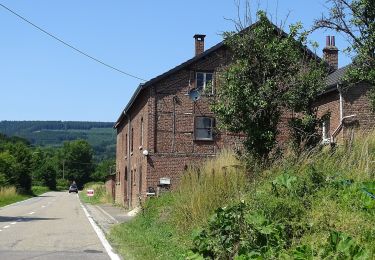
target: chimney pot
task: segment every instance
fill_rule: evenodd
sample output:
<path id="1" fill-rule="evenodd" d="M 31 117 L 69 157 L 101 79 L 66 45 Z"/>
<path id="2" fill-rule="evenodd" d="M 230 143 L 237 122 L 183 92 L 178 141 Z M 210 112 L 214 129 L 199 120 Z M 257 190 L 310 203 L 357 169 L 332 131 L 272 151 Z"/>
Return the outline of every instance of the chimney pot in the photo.
<path id="1" fill-rule="evenodd" d="M 335 46 L 335 36 L 331 36 L 331 46 Z"/>
<path id="2" fill-rule="evenodd" d="M 330 46 L 331 45 L 330 42 L 330 36 L 326 36 L 326 46 Z"/>
<path id="3" fill-rule="evenodd" d="M 195 56 L 197 56 L 204 52 L 204 39 L 206 35 L 200 34 L 196 34 L 194 35 L 195 41 Z"/>

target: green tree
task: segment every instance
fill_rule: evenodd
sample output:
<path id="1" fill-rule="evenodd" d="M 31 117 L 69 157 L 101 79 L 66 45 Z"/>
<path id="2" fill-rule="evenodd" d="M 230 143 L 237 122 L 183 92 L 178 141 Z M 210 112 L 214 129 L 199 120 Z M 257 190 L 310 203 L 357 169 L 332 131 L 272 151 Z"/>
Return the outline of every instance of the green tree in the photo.
<path id="1" fill-rule="evenodd" d="M 92 148 L 88 142 L 84 140 L 77 140 L 75 141 L 65 142 L 61 149 L 59 158 L 60 162 L 64 164 L 64 178 L 70 181 L 75 181 L 80 186 L 89 181 L 90 180 L 90 176 L 93 170 L 93 152 Z"/>
<path id="2" fill-rule="evenodd" d="M 261 11 L 257 13 L 258 21 L 253 25 L 241 31 L 224 33 L 224 40 L 233 56 L 232 63 L 220 72 L 217 82 L 217 95 L 212 107 L 224 127 L 233 132 L 240 133 L 245 133 L 247 137 L 244 143 L 246 150 L 259 160 L 269 159 L 269 154 L 275 147 L 278 133 L 277 129 L 282 112 L 288 110 L 298 113 L 300 117 L 308 116 L 313 118 L 316 113 L 309 107 L 324 87 L 324 78 L 325 70 L 320 60 L 316 60 L 313 55 L 304 48 L 307 42 L 307 32 L 301 32 L 302 26 L 298 24 L 290 27 L 290 33 L 284 33 L 269 21 L 265 13 Z"/>
<path id="3" fill-rule="evenodd" d="M 353 63 L 347 71 L 346 80 L 353 85 L 358 82 L 363 81 L 368 82 L 373 86 L 372 90 L 373 108 L 375 108 L 375 23 L 375 0 L 329 0 L 328 3 L 330 4 L 328 16 L 323 14 L 321 18 L 315 21 L 314 30 L 319 29 L 329 29 L 334 30 L 344 35 L 349 43 L 349 47 L 345 50 L 354 55 L 353 56 Z"/>
<path id="4" fill-rule="evenodd" d="M 115 160 L 113 159 L 107 159 L 109 160 L 104 160 L 99 163 L 96 167 L 94 172 L 91 176 L 91 180 L 96 181 L 103 181 L 103 183 L 106 179 L 106 175 L 107 176 L 114 171 L 115 171 Z"/>

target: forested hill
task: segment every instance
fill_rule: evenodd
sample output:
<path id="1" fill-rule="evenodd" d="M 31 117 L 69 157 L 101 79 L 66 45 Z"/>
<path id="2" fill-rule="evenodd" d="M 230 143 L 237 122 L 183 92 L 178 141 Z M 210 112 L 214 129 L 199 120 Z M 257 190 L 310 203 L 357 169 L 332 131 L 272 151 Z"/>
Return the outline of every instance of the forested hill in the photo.
<path id="1" fill-rule="evenodd" d="M 95 153 L 95 159 L 99 159 L 114 158 L 115 154 L 115 148 L 116 136 L 115 131 L 113 128 L 114 122 L 94 122 L 72 121 L 0 121 L 0 132 L 8 136 L 18 136 L 27 139 L 32 145 L 49 146 L 61 146 L 64 141 L 68 141 L 80 139 L 87 140 L 93 148 Z"/>

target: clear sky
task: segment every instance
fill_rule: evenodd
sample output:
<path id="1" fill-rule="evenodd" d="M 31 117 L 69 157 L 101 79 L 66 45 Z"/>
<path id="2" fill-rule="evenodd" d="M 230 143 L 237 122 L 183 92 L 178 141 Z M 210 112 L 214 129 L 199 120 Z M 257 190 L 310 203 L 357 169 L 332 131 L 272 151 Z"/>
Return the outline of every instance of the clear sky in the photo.
<path id="1" fill-rule="evenodd" d="M 221 32 L 235 29 L 230 19 L 237 19 L 237 9 L 233 0 L 132 0 L 113 1 L 75 0 L 53 1 L 32 0 L 0 0 L 1 3 L 42 28 L 77 48 L 115 67 L 144 79 L 150 79 L 193 57 L 194 53 L 194 33 L 207 34 L 205 46 L 209 48 L 222 40 Z M 110 69 L 85 57 L 44 34 L 0 6 L 0 120 L 52 120 L 115 121 L 141 81 L 132 78 Z M 261 9 L 265 9 L 272 15 L 273 19 L 284 20 L 289 12 L 288 24 L 301 21 L 307 29 L 312 25 L 313 20 L 325 12 L 325 0 L 259 0 Z M 335 33 L 321 31 L 313 34 L 311 38 L 321 44 L 317 53 L 320 55 L 325 43 L 325 35 L 335 35 Z M 351 60 L 340 52 L 339 59 L 339 67 L 348 64 Z M 336 45 L 340 50 L 346 46 L 346 42 L 336 34 Z"/>

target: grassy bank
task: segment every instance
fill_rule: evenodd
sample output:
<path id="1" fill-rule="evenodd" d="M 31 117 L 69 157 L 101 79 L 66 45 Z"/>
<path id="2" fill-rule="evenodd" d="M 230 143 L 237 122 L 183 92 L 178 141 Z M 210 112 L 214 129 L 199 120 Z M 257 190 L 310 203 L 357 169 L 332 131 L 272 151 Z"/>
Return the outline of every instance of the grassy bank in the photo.
<path id="1" fill-rule="evenodd" d="M 375 218 L 375 133 L 358 139 L 350 146 L 342 146 L 332 150 L 327 147 L 303 153 L 297 156 L 293 155 L 278 161 L 267 169 L 259 171 L 245 170 L 234 156 L 227 153 L 209 161 L 199 168 L 189 169 L 184 175 L 179 189 L 161 197 L 148 200 L 143 213 L 139 215 L 131 222 L 115 226 L 110 235 L 110 239 L 124 256 L 131 259 L 203 259 L 291 259 L 374 259 L 375 245 L 373 241 L 375 230 L 373 226 Z"/>
<path id="2" fill-rule="evenodd" d="M 245 171 L 240 162 L 235 158 L 233 154 L 225 152 L 216 159 L 208 160 L 204 165 L 188 169 L 182 179 L 178 190 L 172 193 L 168 193 L 158 198 L 152 198 L 147 201 L 144 206 L 144 211 L 137 216 L 134 220 L 129 223 L 119 225 L 114 228 L 110 235 L 110 239 L 120 252 L 127 259 L 184 259 L 189 254 L 189 250 L 192 246 L 193 234 L 197 232 L 198 228 L 207 224 L 209 218 L 219 206 L 238 203 L 245 194 Z"/>
<path id="3" fill-rule="evenodd" d="M 33 186 L 31 192 L 26 194 L 22 194 L 18 193 L 15 187 L 0 187 L 0 207 L 1 207 L 20 201 L 36 196 L 40 195 L 46 192 L 50 191 L 48 187 L 40 186 Z"/>
<path id="4" fill-rule="evenodd" d="M 85 203 L 95 204 L 104 203 L 112 203 L 112 199 L 110 195 L 108 194 L 107 194 L 105 186 L 103 182 L 90 182 L 92 183 L 87 183 L 84 185 L 84 189 L 79 194 L 81 200 Z M 91 197 L 87 196 L 87 190 L 94 190 L 94 196 Z"/>

